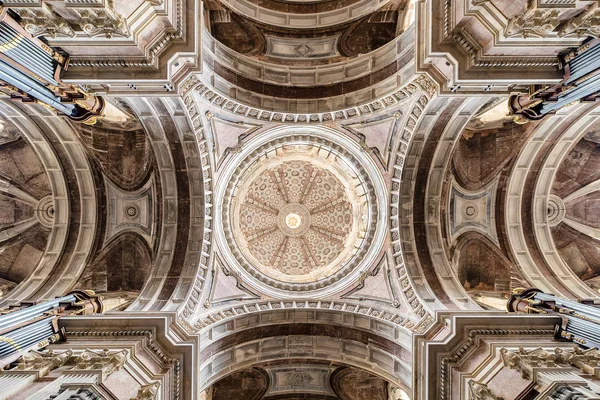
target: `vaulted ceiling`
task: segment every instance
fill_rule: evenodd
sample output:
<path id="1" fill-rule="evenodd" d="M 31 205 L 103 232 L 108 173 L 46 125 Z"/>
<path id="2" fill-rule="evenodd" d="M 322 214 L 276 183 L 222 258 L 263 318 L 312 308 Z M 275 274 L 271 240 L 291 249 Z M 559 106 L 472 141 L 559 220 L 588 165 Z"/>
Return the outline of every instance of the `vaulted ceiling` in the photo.
<path id="1" fill-rule="evenodd" d="M 107 2 L 89 9 L 69 2 L 3 3 L 19 16 L 25 29 L 70 54 L 71 64 L 63 79 L 106 99 L 105 112 L 92 123 L 74 122 L 41 105 L 0 98 L 0 299 L 4 305 L 51 298 L 74 288 L 96 290 L 114 312 L 172 312 L 185 332 L 201 336 L 198 377 L 204 388 L 213 385 L 213 398 L 318 399 L 386 399 L 412 387 L 412 335 L 426 331 L 436 311 L 499 309 L 513 288 L 531 286 L 573 298 L 595 297 L 600 289 L 599 153 L 598 109 L 595 103 L 572 104 L 538 121 L 525 123 L 508 112 L 508 94 L 525 92 L 531 84 L 556 83 L 562 75 L 556 62 L 558 53 L 580 45 L 598 12 L 579 1 L 560 7 L 525 1 L 322 1 L 230 0 L 226 1 L 148 0 L 137 2 Z M 532 25 L 528 18 L 554 20 L 553 27 Z"/>

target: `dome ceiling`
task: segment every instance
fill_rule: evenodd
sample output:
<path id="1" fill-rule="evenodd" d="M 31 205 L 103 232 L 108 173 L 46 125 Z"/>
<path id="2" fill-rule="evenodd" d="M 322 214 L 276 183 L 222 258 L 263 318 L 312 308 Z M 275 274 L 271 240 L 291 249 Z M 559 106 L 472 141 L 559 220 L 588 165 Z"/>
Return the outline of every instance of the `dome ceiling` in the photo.
<path id="1" fill-rule="evenodd" d="M 222 209 L 219 217 L 223 226 L 225 243 L 224 256 L 238 266 L 241 273 L 257 278 L 255 284 L 261 283 L 282 291 L 311 291 L 321 289 L 335 290 L 335 283 L 341 280 L 349 280 L 363 268 L 379 247 L 379 241 L 373 246 L 373 239 L 381 230 L 384 223 L 377 216 L 382 199 L 375 194 L 373 177 L 366 169 L 371 163 L 364 155 L 360 160 L 334 143 L 307 135 L 291 135 L 256 146 L 238 165 L 231 164 L 222 178 L 224 195 L 219 197 Z"/>
<path id="2" fill-rule="evenodd" d="M 234 230 L 240 233 L 236 239 L 254 265 L 275 279 L 293 282 L 310 282 L 325 278 L 335 271 L 355 253 L 360 246 L 368 218 L 366 199 L 354 190 L 352 183 L 357 180 L 355 176 L 349 176 L 336 164 L 336 160 L 327 160 L 329 153 L 312 146 L 284 146 L 270 159 L 248 172 L 255 177 L 250 181 L 242 177 L 232 215 Z"/>

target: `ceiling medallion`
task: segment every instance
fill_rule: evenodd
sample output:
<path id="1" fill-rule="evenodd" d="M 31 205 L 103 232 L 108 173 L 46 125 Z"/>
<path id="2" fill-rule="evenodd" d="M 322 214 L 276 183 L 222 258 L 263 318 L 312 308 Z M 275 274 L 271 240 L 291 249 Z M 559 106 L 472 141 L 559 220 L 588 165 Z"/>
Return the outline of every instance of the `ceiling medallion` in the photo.
<path id="1" fill-rule="evenodd" d="M 377 191 L 376 187 L 384 188 L 379 171 L 368 154 L 357 144 L 338 132 L 333 135 L 321 128 L 300 129 L 308 134 L 292 134 L 298 132 L 287 128 L 274 130 L 289 132 L 287 137 L 278 134 L 270 141 L 267 134 L 244 147 L 246 154 L 237 154 L 225 169 L 216 189 L 218 207 L 217 224 L 223 227 L 215 231 L 226 261 L 259 290 L 265 293 L 285 297 L 285 292 L 293 292 L 294 298 L 305 292 L 315 295 L 315 291 L 335 291 L 350 284 L 373 265 L 374 255 L 378 253 L 384 240 L 386 219 L 380 215 L 387 212 L 385 190 Z M 343 136 L 345 143 L 339 145 L 329 139 Z M 327 139 L 314 134 L 318 132 L 326 135 Z M 352 143 L 352 151 L 348 151 L 348 143 Z"/>

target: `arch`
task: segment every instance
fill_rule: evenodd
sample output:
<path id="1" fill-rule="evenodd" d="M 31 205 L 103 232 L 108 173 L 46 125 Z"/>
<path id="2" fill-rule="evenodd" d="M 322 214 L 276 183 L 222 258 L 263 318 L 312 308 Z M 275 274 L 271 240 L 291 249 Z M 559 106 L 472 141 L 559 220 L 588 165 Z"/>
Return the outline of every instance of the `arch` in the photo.
<path id="1" fill-rule="evenodd" d="M 404 210 L 399 216 L 399 231 L 403 260 L 409 276 L 423 283 L 416 286 L 419 296 L 425 300 L 426 307 L 431 310 L 440 309 L 478 309 L 479 307 L 468 295 L 459 281 L 448 258 L 441 220 L 443 188 L 450 161 L 450 156 L 467 123 L 485 102 L 481 97 L 468 99 L 460 97 L 451 99 L 436 97 L 425 107 L 419 109 L 418 120 L 414 122 L 414 133 L 408 146 L 407 157 L 408 161 L 404 167 L 400 181 L 400 190 L 399 207 Z M 429 109 L 437 110 L 430 117 L 424 118 Z"/>
<path id="2" fill-rule="evenodd" d="M 8 101 L 2 100 L 0 104 L 0 112 L 11 119 L 12 123 L 19 128 L 27 142 L 31 145 L 48 174 L 54 205 L 54 220 L 45 253 L 29 277 L 15 288 L 1 305 L 15 303 L 25 299 L 35 300 L 54 297 L 63 294 L 74 286 L 84 267 L 95 241 L 97 201 L 93 183 L 93 175 L 88 161 L 72 127 L 63 119 L 38 106 L 29 107 Z M 67 169 L 74 179 L 67 184 Z M 64 251 L 69 241 L 68 252 Z"/>
<path id="3" fill-rule="evenodd" d="M 205 195 L 210 194 L 210 167 L 205 144 L 199 144 L 194 132 L 203 128 L 189 121 L 195 116 L 187 113 L 184 103 L 179 99 L 128 98 L 126 102 L 139 119 L 147 134 L 157 162 L 156 179 L 161 189 L 158 201 L 161 205 L 158 212 L 161 223 L 156 230 L 158 236 L 153 263 L 149 269 L 148 276 L 139 296 L 127 310 L 133 311 L 162 310 L 181 310 L 185 307 L 184 313 L 191 315 L 190 309 L 198 303 L 189 297 L 202 291 L 197 286 L 202 284 L 206 272 L 211 240 L 210 219 L 211 209 L 205 202 Z"/>
<path id="4" fill-rule="evenodd" d="M 202 389 L 233 372 L 267 361 L 274 361 L 291 357 L 302 360 L 328 361 L 363 369 L 392 383 L 399 386 L 404 390 L 410 390 L 411 384 L 410 366 L 412 359 L 410 352 L 395 342 L 365 329 L 352 328 L 334 323 L 325 324 L 319 323 L 291 323 L 287 322 L 237 331 L 204 345 L 200 350 L 200 364 L 199 381 L 204 383 Z"/>
<path id="5" fill-rule="evenodd" d="M 544 291 L 567 297 L 586 298 L 597 294 L 572 272 L 559 255 L 551 234 L 547 211 L 553 181 L 560 162 L 572 147 L 600 115 L 600 108 L 587 105 L 581 105 L 576 109 L 559 110 L 556 114 L 548 116 L 536 129 L 517 158 L 514 168 L 509 177 L 505 210 L 505 226 L 511 252 L 524 277 L 531 285 Z"/>

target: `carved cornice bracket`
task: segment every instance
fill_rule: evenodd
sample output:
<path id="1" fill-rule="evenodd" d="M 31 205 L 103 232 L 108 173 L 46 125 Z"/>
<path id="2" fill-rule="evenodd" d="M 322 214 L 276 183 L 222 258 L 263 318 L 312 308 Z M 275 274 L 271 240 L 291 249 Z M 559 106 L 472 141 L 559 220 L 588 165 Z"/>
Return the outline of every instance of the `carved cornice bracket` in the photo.
<path id="1" fill-rule="evenodd" d="M 110 352 L 107 348 L 100 352 L 99 352 L 87 349 L 75 358 L 76 365 L 72 371 L 89 370 L 101 370 L 102 372 L 103 379 L 105 379 L 111 374 L 119 370 L 126 362 L 128 354 L 128 350 L 114 351 Z"/>
<path id="2" fill-rule="evenodd" d="M 45 376 L 51 371 L 63 365 L 72 357 L 73 353 L 71 349 L 61 352 L 55 352 L 51 349 L 46 352 L 40 352 L 33 350 L 21 357 L 13 371 L 37 371 L 39 377 Z"/>

